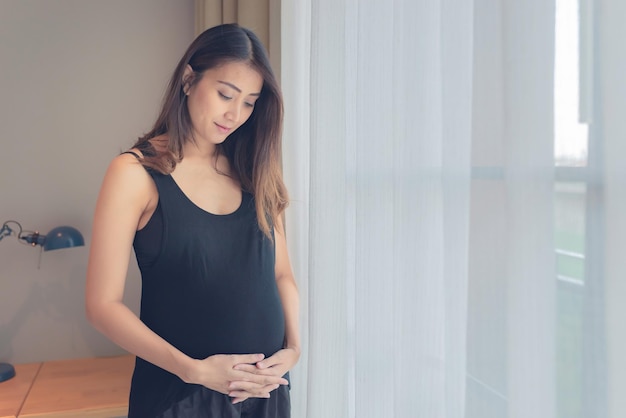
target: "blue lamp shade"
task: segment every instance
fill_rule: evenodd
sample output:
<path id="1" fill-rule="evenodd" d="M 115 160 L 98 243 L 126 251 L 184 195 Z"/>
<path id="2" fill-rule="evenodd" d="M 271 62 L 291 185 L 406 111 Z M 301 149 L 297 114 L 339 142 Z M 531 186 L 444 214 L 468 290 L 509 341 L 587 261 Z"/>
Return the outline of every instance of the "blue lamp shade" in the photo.
<path id="1" fill-rule="evenodd" d="M 6 363 L 0 363 L 0 382 L 3 382 L 10 379 L 16 375 L 14 367 L 10 364 Z"/>
<path id="2" fill-rule="evenodd" d="M 45 237 L 45 241 L 43 245 L 43 250 L 47 251 L 85 245 L 84 244 L 84 239 L 81 233 L 75 228 L 68 226 L 61 226 L 52 229 Z"/>

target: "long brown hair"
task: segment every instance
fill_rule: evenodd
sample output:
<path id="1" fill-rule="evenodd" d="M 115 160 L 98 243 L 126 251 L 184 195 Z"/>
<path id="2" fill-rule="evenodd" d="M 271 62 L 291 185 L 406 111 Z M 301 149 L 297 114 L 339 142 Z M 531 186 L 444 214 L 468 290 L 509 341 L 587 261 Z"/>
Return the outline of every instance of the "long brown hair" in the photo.
<path id="1" fill-rule="evenodd" d="M 192 125 L 183 88 L 183 75 L 188 64 L 193 70 L 193 75 L 188 82 L 187 89 L 198 82 L 205 71 L 230 62 L 246 62 L 263 77 L 262 89 L 249 119 L 217 146 L 217 152 L 227 157 L 233 174 L 240 182 L 243 189 L 254 195 L 259 228 L 271 239 L 271 225 L 276 225 L 278 219 L 288 204 L 288 194 L 282 179 L 282 173 L 280 164 L 283 105 L 282 95 L 263 45 L 253 32 L 236 24 L 224 24 L 206 30 L 193 41 L 178 64 L 170 80 L 159 115 L 151 131 L 139 139 L 134 146 L 143 152 L 142 164 L 165 174 L 170 174 L 183 157 L 183 145 L 188 141 L 194 141 Z M 154 147 L 150 140 L 161 135 L 167 135 L 168 140 L 166 146 Z"/>

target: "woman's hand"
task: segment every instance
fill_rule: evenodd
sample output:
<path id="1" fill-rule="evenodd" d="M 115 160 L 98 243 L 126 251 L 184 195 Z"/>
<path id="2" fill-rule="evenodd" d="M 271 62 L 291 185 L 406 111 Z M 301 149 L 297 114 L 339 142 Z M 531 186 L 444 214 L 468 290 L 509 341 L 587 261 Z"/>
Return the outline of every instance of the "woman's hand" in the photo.
<path id="1" fill-rule="evenodd" d="M 237 371 L 241 371 L 258 376 L 262 376 L 268 378 L 282 378 L 297 362 L 300 356 L 300 350 L 296 348 L 286 348 L 278 351 L 270 357 L 257 361 L 255 365 L 248 362 L 235 365 L 234 368 Z M 253 397 L 247 389 L 247 382 L 233 381 L 231 385 L 232 390 L 228 394 L 233 398 L 233 403 L 241 402 L 249 397 Z M 279 387 L 275 386 L 270 392 Z"/>
<path id="2" fill-rule="evenodd" d="M 251 372 L 257 370 L 257 363 L 264 360 L 263 354 L 249 354 L 247 355 L 214 355 L 202 360 L 196 360 L 191 370 L 187 372 L 184 381 L 188 383 L 199 384 L 213 390 L 236 398 L 243 397 L 240 401 L 251 397 L 268 398 L 270 392 L 281 386 L 289 383 L 282 375 L 257 373 Z M 233 393 L 238 393 L 244 396 L 234 396 Z M 241 370 L 240 366 L 249 366 Z M 232 401 L 236 404 L 237 399 Z"/>
<path id="3" fill-rule="evenodd" d="M 260 361 L 256 363 L 257 369 L 262 371 L 269 372 L 271 375 L 281 377 L 285 375 L 297 362 L 300 356 L 300 350 L 295 348 L 285 348 L 278 351 L 275 354 L 268 358 Z M 235 368 L 238 369 L 239 365 Z"/>

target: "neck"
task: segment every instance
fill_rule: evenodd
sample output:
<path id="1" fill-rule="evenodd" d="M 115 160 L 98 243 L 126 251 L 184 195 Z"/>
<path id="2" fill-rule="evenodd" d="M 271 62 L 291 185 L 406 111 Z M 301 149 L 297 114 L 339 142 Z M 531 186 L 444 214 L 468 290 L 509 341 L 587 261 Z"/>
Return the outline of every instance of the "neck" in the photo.
<path id="1" fill-rule="evenodd" d="M 213 144 L 208 144 L 205 142 L 192 143 L 194 142 L 188 141 L 183 147 L 184 158 L 197 159 L 203 159 L 207 160 L 214 161 L 218 154 L 217 147 Z"/>
<path id="2" fill-rule="evenodd" d="M 184 147 L 183 151 L 184 153 L 183 161 L 187 166 L 208 167 L 218 174 L 230 176 L 230 166 L 228 160 L 224 155 L 220 155 L 216 146 L 212 143 L 209 147 L 205 144 L 198 145 L 191 143 L 187 143 Z"/>

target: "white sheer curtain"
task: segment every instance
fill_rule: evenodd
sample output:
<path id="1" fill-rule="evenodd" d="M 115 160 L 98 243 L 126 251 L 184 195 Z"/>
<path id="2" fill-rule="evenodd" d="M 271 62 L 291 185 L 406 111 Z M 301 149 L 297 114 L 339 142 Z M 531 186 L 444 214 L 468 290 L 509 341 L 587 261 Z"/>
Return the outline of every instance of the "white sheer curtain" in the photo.
<path id="1" fill-rule="evenodd" d="M 601 315 L 600 323 L 606 326 L 608 355 L 606 360 L 608 372 L 607 417 L 614 418 L 626 416 L 626 353 L 626 328 L 623 323 L 626 316 L 626 282 L 625 278 L 626 266 L 626 258 L 624 254 L 624 238 L 626 234 L 626 119 L 623 114 L 626 107 L 626 56 L 624 52 L 624 39 L 626 39 L 626 3 L 619 0 L 598 0 L 596 5 L 597 65 L 595 110 L 598 134 L 603 140 L 603 146 L 600 151 L 600 159 L 605 165 L 601 176 L 602 182 L 599 186 L 604 187 L 606 206 L 602 211 L 605 216 L 606 237 L 601 244 L 606 256 L 601 266 L 605 272 L 605 283 L 601 283 L 601 300 L 606 300 L 606 309 L 596 313 Z"/>
<path id="2" fill-rule="evenodd" d="M 555 349 L 556 279 L 553 236 L 553 121 L 554 3 L 545 0 L 505 1 L 475 0 L 474 94 L 472 148 L 474 173 L 471 209 L 468 332 L 468 361 L 467 418 L 526 417 L 555 417 Z"/>
<path id="3" fill-rule="evenodd" d="M 285 173 L 294 200 L 287 220 L 292 252 L 303 297 L 309 306 L 302 318 L 306 337 L 305 353 L 298 369 L 294 371 L 294 417 L 463 417 L 465 382 L 465 343 L 471 118 L 472 30 L 472 6 L 467 0 L 445 2 L 322 0 L 310 2 L 283 2 L 282 30 L 283 84 L 288 115 L 285 133 Z"/>
<path id="4" fill-rule="evenodd" d="M 294 201 L 287 215 L 290 248 L 303 299 L 303 357 L 293 376 L 294 417 L 313 418 L 427 417 L 432 418 L 615 418 L 625 416 L 623 350 L 626 343 L 620 322 L 625 314 L 622 248 L 624 199 L 619 197 L 624 184 L 624 118 L 617 114 L 623 109 L 625 61 L 616 57 L 623 44 L 626 10 L 618 0 L 585 0 L 597 28 L 596 116 L 591 128 L 590 166 L 582 170 L 554 169 L 554 120 L 555 0 L 514 0 L 305 0 L 282 3 L 282 78 L 287 113 L 284 140 L 285 176 Z M 581 221 L 585 230 L 584 280 L 559 277 L 555 252 L 555 185 L 564 180 L 585 185 L 587 203 Z"/>

